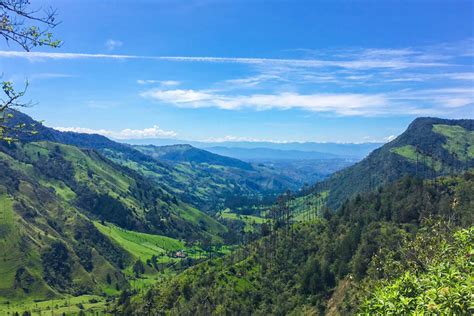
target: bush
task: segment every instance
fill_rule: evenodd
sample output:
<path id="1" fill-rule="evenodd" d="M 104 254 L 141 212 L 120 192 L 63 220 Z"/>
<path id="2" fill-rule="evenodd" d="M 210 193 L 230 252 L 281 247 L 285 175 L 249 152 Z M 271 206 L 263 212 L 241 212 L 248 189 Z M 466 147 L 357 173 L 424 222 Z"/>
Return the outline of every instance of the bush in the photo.
<path id="1" fill-rule="evenodd" d="M 400 277 L 376 289 L 368 300 L 363 304 L 361 309 L 363 313 L 372 314 L 431 314 L 466 315 L 474 313 L 474 308 L 472 304 L 472 293 L 474 293 L 474 285 L 472 281 L 474 274 L 474 227 L 454 233 L 454 242 L 450 243 L 445 241 L 440 244 L 439 249 L 440 257 L 428 267 L 426 272 L 418 273 L 411 271 L 407 271 Z"/>

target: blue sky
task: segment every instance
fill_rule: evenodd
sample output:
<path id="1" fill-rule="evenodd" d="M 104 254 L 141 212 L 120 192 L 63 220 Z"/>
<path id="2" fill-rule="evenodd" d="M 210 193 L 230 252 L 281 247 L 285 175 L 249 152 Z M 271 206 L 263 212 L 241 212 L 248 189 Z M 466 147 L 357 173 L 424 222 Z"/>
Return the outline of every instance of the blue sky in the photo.
<path id="1" fill-rule="evenodd" d="M 37 49 L 30 53 L 23 52 L 13 44 L 0 43 L 0 65 L 4 77 L 20 85 L 27 79 L 31 82 L 27 97 L 38 104 L 24 111 L 51 126 L 69 130 L 100 133 L 117 139 L 138 138 L 172 138 L 210 141 L 235 140 L 367 142 L 387 140 L 403 131 L 416 116 L 435 116 L 453 118 L 474 118 L 474 10 L 472 1 L 228 1 L 224 0 L 168 1 L 78 1 L 32 1 L 34 7 L 56 7 L 62 23 L 55 29 L 55 35 L 65 42 L 59 49 Z"/>

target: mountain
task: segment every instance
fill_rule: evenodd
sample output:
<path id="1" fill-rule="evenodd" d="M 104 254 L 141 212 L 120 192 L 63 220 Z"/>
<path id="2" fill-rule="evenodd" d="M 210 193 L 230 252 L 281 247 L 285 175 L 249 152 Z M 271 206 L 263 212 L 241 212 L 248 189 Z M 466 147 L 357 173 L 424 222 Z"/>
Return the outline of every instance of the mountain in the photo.
<path id="1" fill-rule="evenodd" d="M 334 157 L 333 155 L 345 158 L 354 159 L 362 159 L 373 150 L 384 144 L 382 143 L 333 143 L 329 142 L 325 143 L 311 142 L 283 142 L 285 143 L 250 141 L 233 141 L 211 142 L 190 141 L 186 140 L 166 139 L 144 139 L 140 140 L 127 140 L 127 143 L 138 145 L 148 145 L 163 146 L 181 144 L 189 144 L 197 148 L 208 150 L 212 152 L 214 147 L 226 148 L 234 150 L 241 149 L 243 153 L 245 149 L 264 149 L 288 151 L 313 152 L 313 156 L 317 153 Z M 228 155 L 235 158 L 233 155 Z M 266 159 L 271 157 L 265 157 Z M 269 153 L 272 154 L 271 150 Z"/>
<path id="2" fill-rule="evenodd" d="M 187 144 L 182 144 L 178 145 L 173 145 L 157 147 L 152 145 L 144 146 L 134 146 L 134 148 L 142 152 L 159 160 L 167 161 L 173 163 L 206 163 L 212 165 L 218 165 L 226 167 L 240 168 L 246 170 L 252 170 L 253 168 L 251 164 L 242 161 L 238 159 L 230 158 L 222 155 L 199 149 Z"/>
<path id="3" fill-rule="evenodd" d="M 215 147 L 207 147 L 206 150 L 210 151 L 210 152 L 247 161 L 263 161 L 286 160 L 298 160 L 335 159 L 337 158 L 342 159 L 346 158 L 334 154 L 311 151 L 292 150 L 288 150 L 265 148 L 250 148 L 228 147 L 219 146 Z"/>
<path id="4" fill-rule="evenodd" d="M 316 186 L 310 194 L 294 198 L 283 196 L 267 214 L 268 222 L 261 225 L 259 232 L 250 232 L 249 237 L 258 238 L 225 257 L 198 264 L 166 282 L 159 283 L 145 294 L 123 300 L 118 307 L 119 311 L 137 315 L 141 313 L 220 314 L 353 314 L 357 313 L 382 314 L 397 312 L 404 314 L 455 311 L 460 314 L 469 314 L 474 270 L 469 256 L 472 251 L 474 217 L 472 212 L 474 191 L 474 133 L 472 120 L 448 120 L 433 118 L 420 118 L 413 121 L 404 133 L 391 142 L 374 151 L 362 161 L 337 173 Z M 291 213 L 294 207 L 302 209 L 301 214 Z"/>
<path id="5" fill-rule="evenodd" d="M 411 175 L 429 179 L 441 175 L 445 175 L 474 167 L 474 120 L 451 120 L 435 118 L 418 118 L 411 123 L 405 132 L 392 141 L 375 150 L 367 157 L 358 163 L 334 174 L 327 180 L 315 186 L 318 191 L 325 191 L 329 193 L 327 202 L 330 207 L 335 209 L 347 199 L 359 193 L 373 190 L 385 183 L 389 183 L 407 175 Z"/>
<path id="6" fill-rule="evenodd" d="M 141 157 L 150 161 L 154 160 L 130 148 L 93 135 L 63 134 L 36 124 L 36 135 L 24 135 L 27 140 L 0 144 L 0 269 L 0 298 L 10 301 L 59 298 L 65 295 L 102 294 L 117 294 L 121 290 L 129 287 L 129 276 L 133 263 L 139 260 L 150 260 L 151 253 L 160 255 L 161 260 L 174 260 L 166 254 L 171 250 L 185 249 L 184 241 L 208 240 L 221 241 L 227 229 L 214 219 L 181 200 L 164 187 L 160 187 L 138 172 L 113 162 L 94 149 L 86 149 L 64 143 L 87 144 L 87 139 L 91 140 L 91 147 L 101 148 L 106 146 L 120 150 L 126 155 Z"/>
<path id="7" fill-rule="evenodd" d="M 225 206 L 227 200 L 236 201 L 236 197 L 250 197 L 251 202 L 247 199 L 242 199 L 242 203 L 247 204 L 271 197 L 288 189 L 297 190 L 306 183 L 314 180 L 323 178 L 325 174 L 287 172 L 287 169 L 278 169 L 261 165 L 256 166 L 233 158 L 218 155 L 186 145 L 158 147 L 154 146 L 134 146 L 115 142 L 103 136 L 68 132 L 61 132 L 45 126 L 22 113 L 15 111 L 10 124 L 15 125 L 22 124 L 35 130 L 35 133 L 22 133 L 18 136 L 22 142 L 51 141 L 95 150 L 107 158 L 118 164 L 134 170 L 152 180 L 157 186 L 199 209 L 213 213 Z"/>
<path id="8" fill-rule="evenodd" d="M 1 146 L 0 157 L 0 202 L 0 213 L 2 220 L 0 226 L 0 273 L 2 277 L 0 283 L 0 297 L 10 299 L 44 299 L 58 296 L 62 293 L 79 294 L 106 291 L 116 291 L 114 287 L 123 288 L 127 284 L 120 268 L 131 261 L 129 254 L 97 231 L 91 221 L 84 214 L 93 210 L 85 210 L 72 202 L 77 194 L 59 178 L 71 171 L 71 164 L 58 152 L 71 149 L 60 146 L 58 150 L 48 144 L 33 144 L 21 145 Z M 111 281 L 109 285 L 106 281 L 107 274 Z"/>
<path id="9" fill-rule="evenodd" d="M 148 145 L 146 146 L 134 146 L 133 148 L 162 162 L 172 165 L 175 175 L 175 179 L 164 179 L 169 183 L 173 183 L 169 186 L 177 189 L 183 199 L 207 211 L 213 212 L 229 207 L 233 208 L 250 207 L 265 200 L 272 199 L 278 194 L 288 189 L 297 190 L 314 177 L 318 179 L 323 178 L 322 173 L 315 176 L 311 174 L 293 171 L 294 169 L 275 168 L 264 164 L 251 164 L 240 160 L 219 155 L 187 145 L 158 146 Z M 146 171 L 149 177 L 154 178 L 159 182 L 163 181 L 159 174 Z"/>

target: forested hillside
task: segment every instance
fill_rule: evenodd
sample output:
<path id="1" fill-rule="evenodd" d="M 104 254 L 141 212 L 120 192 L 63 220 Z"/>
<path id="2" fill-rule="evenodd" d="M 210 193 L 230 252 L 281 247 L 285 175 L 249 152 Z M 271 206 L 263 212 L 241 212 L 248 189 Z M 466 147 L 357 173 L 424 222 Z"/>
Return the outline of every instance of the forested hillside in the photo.
<path id="1" fill-rule="evenodd" d="M 417 176 L 423 178 L 432 178 L 442 175 L 447 175 L 467 170 L 474 166 L 474 120 L 450 120 L 434 118 L 418 118 L 411 123 L 405 132 L 392 141 L 373 151 L 369 156 L 353 166 L 336 173 L 327 180 L 317 185 L 315 191 L 329 191 L 327 203 L 330 208 L 335 209 L 341 205 L 347 198 L 353 197 L 358 193 L 374 190 L 379 186 L 401 178 L 407 175 Z"/>
<path id="2" fill-rule="evenodd" d="M 444 271 L 439 265 L 447 256 L 443 251 L 448 244 L 454 257 L 444 262 L 450 262 L 457 279 L 441 278 L 437 284 L 449 287 L 450 294 L 457 297 L 458 310 L 469 311 L 472 292 L 472 231 L 456 231 L 473 225 L 474 174 L 468 173 L 456 177 L 445 177 L 432 181 L 406 177 L 375 192 L 364 194 L 348 201 L 335 213 L 306 222 L 285 226 L 284 221 L 276 220 L 270 224 L 280 229 L 264 229 L 262 238 L 223 258 L 206 262 L 190 269 L 168 282 L 160 284 L 143 296 L 123 299 L 119 308 L 125 315 L 149 313 L 207 314 L 238 313 L 248 314 L 329 313 L 354 313 L 359 309 L 367 311 L 380 311 L 385 309 L 377 307 L 377 298 L 386 295 L 397 295 L 390 293 L 409 277 L 408 273 L 424 280 L 416 291 L 403 293 L 409 303 L 418 299 L 428 302 L 428 298 L 417 298 L 423 291 L 434 287 L 425 271 Z M 443 310 L 450 303 L 445 298 L 433 300 L 433 306 L 421 305 L 417 308 L 421 311 Z M 368 296 L 375 285 L 379 288 L 372 296 Z M 392 300 L 400 300 L 400 296 L 392 296 Z M 471 263 L 462 264 L 463 257 Z M 410 311 L 414 303 L 405 308 Z M 451 288 L 448 282 L 455 282 Z M 451 243 L 452 238 L 458 241 Z"/>
<path id="3" fill-rule="evenodd" d="M 0 233 L 1 252 L 0 257 L 0 269 L 2 277 L 0 283 L 0 297 L 13 300 L 26 299 L 31 300 L 58 297 L 64 294 L 116 293 L 129 285 L 123 271 L 137 259 L 129 250 L 102 231 L 98 230 L 94 221 L 113 224 L 124 229 L 151 233 L 191 241 L 210 239 L 220 240 L 226 229 L 215 220 L 151 183 L 137 172 L 114 163 L 92 150 L 83 150 L 73 146 L 49 142 L 33 142 L 23 143 L 16 142 L 9 144 L 3 142 L 0 146 L 0 214 L 1 218 Z"/>
<path id="4" fill-rule="evenodd" d="M 209 211 L 214 212 L 230 206 L 234 207 L 245 206 L 253 203 L 257 204 L 274 199 L 278 194 L 288 189 L 297 190 L 304 185 L 305 181 L 311 179 L 310 175 L 299 174 L 295 176 L 283 168 L 274 168 L 261 164 L 252 164 L 233 158 L 218 155 L 187 145 L 177 145 L 158 147 L 151 145 L 147 146 L 133 146 L 139 151 L 160 161 L 170 164 L 173 168 L 176 178 L 164 180 L 170 182 L 182 199 Z M 151 178 L 163 181 L 161 174 L 145 171 Z M 236 204 L 237 199 L 242 202 Z"/>
<path id="5" fill-rule="evenodd" d="M 221 156 L 186 145 L 158 147 L 152 146 L 131 146 L 115 142 L 99 135 L 84 134 L 69 132 L 61 132 L 45 126 L 26 115 L 17 111 L 11 111 L 13 117 L 9 122 L 10 126 L 22 125 L 26 127 L 18 133 L 17 138 L 23 142 L 42 141 L 51 141 L 87 149 L 93 149 L 120 165 L 136 171 L 153 181 L 155 185 L 175 195 L 182 200 L 201 210 L 213 213 L 224 208 L 227 200 L 235 200 L 238 196 L 258 202 L 273 197 L 287 189 L 297 190 L 316 176 L 305 172 L 293 172 L 287 168 L 277 168 L 260 165 L 254 165 L 232 158 Z M 323 171 L 319 179 L 326 175 Z"/>

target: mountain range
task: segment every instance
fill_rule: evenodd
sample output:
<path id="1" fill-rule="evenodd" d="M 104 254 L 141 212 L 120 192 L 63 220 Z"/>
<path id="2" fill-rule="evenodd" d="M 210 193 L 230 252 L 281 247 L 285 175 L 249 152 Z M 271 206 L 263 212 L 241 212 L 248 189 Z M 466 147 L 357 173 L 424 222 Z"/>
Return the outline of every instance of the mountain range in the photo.
<path id="1" fill-rule="evenodd" d="M 34 128 L 35 133 L 22 133 L 18 136 L 22 142 L 48 141 L 71 145 L 82 148 L 95 150 L 105 157 L 121 165 L 139 172 L 167 191 L 176 195 L 186 202 L 204 211 L 214 212 L 223 207 L 227 199 L 232 199 L 236 196 L 245 196 L 257 201 L 271 197 L 287 189 L 297 190 L 307 183 L 313 183 L 324 178 L 332 172 L 352 164 L 355 160 L 339 159 L 322 159 L 309 163 L 305 161 L 295 165 L 294 161 L 290 164 L 276 164 L 271 161 L 267 164 L 257 163 L 252 164 L 236 159 L 219 155 L 188 145 L 152 146 L 133 146 L 113 141 L 101 135 L 61 132 L 43 125 L 20 112 L 11 112 L 15 114 L 8 124 L 13 126 L 21 124 Z"/>
<path id="2" fill-rule="evenodd" d="M 391 142 L 374 151 L 365 159 L 332 175 L 301 196 L 282 195 L 270 211 L 258 237 L 227 256 L 199 264 L 164 282 L 159 282 L 144 294 L 128 298 L 116 307 L 120 313 L 133 315 L 163 313 L 191 315 L 196 314 L 252 314 L 341 315 L 364 314 L 371 315 L 431 313 L 440 314 L 468 314 L 472 312 L 473 274 L 472 245 L 474 241 L 474 173 L 474 121 L 419 118 L 412 122 L 406 131 Z M 308 213 L 296 219 L 299 208 Z"/>
<path id="3" fill-rule="evenodd" d="M 313 159 L 332 158 L 338 157 L 352 159 L 362 159 L 373 150 L 384 144 L 382 143 L 342 143 L 320 142 L 281 142 L 249 141 L 225 141 L 213 142 L 195 141 L 171 139 L 131 139 L 126 142 L 135 145 L 150 145 L 161 146 L 181 144 L 189 144 L 197 148 L 204 149 L 219 154 L 223 154 L 227 156 L 245 160 L 248 155 L 251 159 L 255 154 L 261 159 L 270 159 L 274 158 L 278 159 L 287 152 L 294 152 L 289 154 L 289 157 L 295 157 L 299 159 L 306 157 Z M 300 152 L 306 152 L 300 158 L 294 155 Z M 225 150 L 227 154 L 219 151 Z M 264 149 L 269 151 L 260 151 Z M 248 153 L 245 149 L 249 149 Z"/>
<path id="4" fill-rule="evenodd" d="M 349 273 L 365 279 L 374 252 L 391 244 L 383 241 L 390 236 L 416 236 L 412 233 L 424 225 L 422 216 L 448 216 L 451 209 L 458 227 L 472 222 L 472 178 L 468 171 L 474 167 L 474 125 L 472 120 L 416 119 L 405 132 L 392 141 L 375 150 L 359 162 L 337 156 L 297 160 L 285 159 L 251 162 L 221 155 L 186 144 L 161 146 L 121 144 L 101 136 L 56 131 L 19 112 L 12 112 L 14 116 L 8 124 L 24 126 L 14 142 L 0 144 L 0 245 L 3 250 L 0 254 L 0 298 L 10 301 L 43 300 L 74 295 L 95 294 L 104 297 L 122 295 L 116 307 L 123 312 L 131 309 L 176 312 L 181 308 L 198 313 L 208 313 L 223 309 L 233 313 L 232 301 L 252 312 L 272 313 L 278 311 L 299 312 L 310 306 L 317 306 L 323 310 L 331 305 L 326 300 Z M 230 206 L 237 214 L 241 205 L 259 210 L 259 229 L 240 230 L 213 214 Z M 144 298 L 138 295 L 130 305 L 130 296 L 136 292 L 132 282 L 151 282 L 144 275 L 155 276 L 165 272 L 177 277 L 151 288 Z M 290 188 L 297 190 L 311 178 L 309 173 L 325 168 L 327 173 L 317 173 L 319 182 L 293 195 L 276 196 Z M 248 247 L 232 252 L 238 241 L 251 239 Z M 225 255 L 222 259 L 206 259 L 201 253 Z M 261 212 L 263 206 L 276 202 L 275 206 Z M 276 302 L 285 302 L 284 295 L 290 298 L 286 307 Z M 197 265 L 182 274 L 178 273 L 190 265 Z M 200 303 L 207 294 L 207 303 Z"/>

